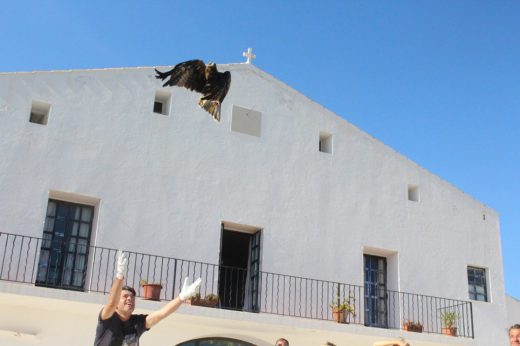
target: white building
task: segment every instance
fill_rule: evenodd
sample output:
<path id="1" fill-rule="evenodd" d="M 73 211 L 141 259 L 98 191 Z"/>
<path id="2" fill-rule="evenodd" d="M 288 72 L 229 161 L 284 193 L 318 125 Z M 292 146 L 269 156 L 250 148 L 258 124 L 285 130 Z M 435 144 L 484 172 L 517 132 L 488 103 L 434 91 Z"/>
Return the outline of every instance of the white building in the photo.
<path id="1" fill-rule="evenodd" d="M 139 289 L 139 279 L 162 282 L 161 300 L 170 299 L 178 292 L 182 276 L 203 276 L 202 295 L 213 293 L 220 295 L 219 309 L 186 305 L 141 338 L 142 345 L 175 345 L 201 338 L 227 337 L 262 346 L 272 345 L 278 337 L 285 337 L 294 345 L 319 345 L 327 340 L 339 345 L 372 345 L 375 341 L 403 337 L 414 346 L 441 345 L 506 345 L 507 314 L 497 213 L 256 67 L 246 64 L 219 65 L 219 69 L 231 71 L 232 81 L 219 124 L 196 105 L 199 95 L 181 88 L 162 88 L 152 68 L 133 68 L 0 74 L 0 221 L 0 345 L 87 345 L 93 342 L 96 322 L 114 273 L 115 248 L 130 252 L 129 284 Z M 340 300 L 349 297 L 355 311 L 346 324 L 334 322 L 329 305 L 339 292 Z M 456 313 L 457 338 L 441 334 L 441 314 Z M 138 300 L 136 312 L 146 313 L 162 306 L 162 302 Z M 402 330 L 405 319 L 423 324 L 422 334 Z"/>

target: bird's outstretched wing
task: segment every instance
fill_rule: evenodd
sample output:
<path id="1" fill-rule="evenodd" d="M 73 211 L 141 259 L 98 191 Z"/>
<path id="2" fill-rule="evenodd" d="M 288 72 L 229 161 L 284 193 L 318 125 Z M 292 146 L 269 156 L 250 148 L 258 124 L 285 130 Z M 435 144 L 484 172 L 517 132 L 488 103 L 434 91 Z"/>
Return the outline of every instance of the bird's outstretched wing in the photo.
<path id="1" fill-rule="evenodd" d="M 182 87 L 199 92 L 203 95 L 199 100 L 198 105 L 210 113 L 216 121 L 220 121 L 220 114 L 221 104 L 229 90 L 231 82 L 231 73 L 228 71 L 222 73 L 218 72 L 215 64 L 210 62 L 207 66 L 202 60 L 190 60 L 176 65 L 169 71 L 162 72 L 155 69 L 156 74 L 156 78 L 165 81 L 163 86 L 177 86 Z"/>
<path id="2" fill-rule="evenodd" d="M 221 73 L 217 73 L 213 75 L 213 78 L 209 79 L 203 89 L 202 94 L 204 95 L 202 99 L 216 101 L 220 103 L 224 100 L 229 90 L 231 82 L 231 73 L 228 71 Z"/>
<path id="3" fill-rule="evenodd" d="M 204 62 L 200 60 L 188 60 L 190 61 L 183 62 L 176 65 L 169 71 L 165 72 L 161 72 L 156 69 L 156 78 L 164 80 L 170 77 L 162 86 L 175 86 L 184 87 L 190 90 L 194 90 L 198 92 L 202 92 L 206 83 L 205 72 L 206 66 Z"/>

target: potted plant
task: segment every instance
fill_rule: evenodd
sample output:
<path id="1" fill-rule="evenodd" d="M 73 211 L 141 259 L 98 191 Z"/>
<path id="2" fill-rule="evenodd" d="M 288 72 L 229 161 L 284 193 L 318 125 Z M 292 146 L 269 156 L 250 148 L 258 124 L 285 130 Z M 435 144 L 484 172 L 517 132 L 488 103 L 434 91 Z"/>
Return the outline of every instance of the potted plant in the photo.
<path id="1" fill-rule="evenodd" d="M 333 320 L 340 323 L 349 323 L 351 314 L 355 318 L 355 300 L 353 296 L 350 296 L 342 301 L 340 301 L 339 297 L 329 305 L 332 310 Z"/>
<path id="2" fill-rule="evenodd" d="M 160 294 L 162 287 L 162 285 L 158 283 L 148 283 L 146 280 L 142 279 L 140 281 L 140 286 L 143 287 L 143 293 L 142 298 L 145 299 L 151 300 L 155 300 L 159 301 L 160 299 Z"/>
<path id="3" fill-rule="evenodd" d="M 195 306 L 215 307 L 218 303 L 219 299 L 218 295 L 212 293 L 208 294 L 207 294 L 203 299 L 199 293 L 197 293 L 189 300 L 188 301 L 189 304 Z"/>
<path id="4" fill-rule="evenodd" d="M 442 334 L 453 336 L 457 336 L 457 332 L 456 321 L 458 317 L 457 313 L 453 311 L 446 311 L 442 313 L 441 312 L 442 330 Z"/>
<path id="5" fill-rule="evenodd" d="M 423 329 L 423 325 L 419 322 L 412 321 L 406 320 L 403 324 L 403 330 L 407 331 L 414 332 L 422 333 Z"/>
<path id="6" fill-rule="evenodd" d="M 209 306 L 216 306 L 218 303 L 219 299 L 218 295 L 214 294 L 207 294 L 204 299 L 208 305 Z"/>

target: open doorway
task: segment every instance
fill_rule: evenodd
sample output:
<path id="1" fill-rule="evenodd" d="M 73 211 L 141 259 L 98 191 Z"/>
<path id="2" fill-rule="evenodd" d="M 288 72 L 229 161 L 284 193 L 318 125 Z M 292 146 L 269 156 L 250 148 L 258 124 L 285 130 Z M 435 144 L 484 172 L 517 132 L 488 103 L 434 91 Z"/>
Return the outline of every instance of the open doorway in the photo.
<path id="1" fill-rule="evenodd" d="M 259 281 L 260 237 L 261 231 L 257 228 L 250 229 L 250 226 L 238 227 L 229 223 L 222 223 L 219 276 L 219 294 L 221 307 L 238 310 L 254 311 L 258 311 L 258 287 Z"/>

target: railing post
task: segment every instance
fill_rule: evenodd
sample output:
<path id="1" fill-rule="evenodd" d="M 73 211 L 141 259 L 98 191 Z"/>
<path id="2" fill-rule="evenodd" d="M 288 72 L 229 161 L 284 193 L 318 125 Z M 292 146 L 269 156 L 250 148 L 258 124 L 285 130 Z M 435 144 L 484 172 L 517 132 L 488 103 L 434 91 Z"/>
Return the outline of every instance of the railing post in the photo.
<path id="1" fill-rule="evenodd" d="M 172 288 L 173 287 L 172 291 L 172 295 L 171 300 L 173 300 L 174 299 L 176 295 L 175 294 L 176 284 L 175 286 L 177 271 L 177 260 L 175 257 L 174 262 L 173 280 Z"/>
<path id="2" fill-rule="evenodd" d="M 471 326 L 471 338 L 475 339 L 474 338 L 474 324 L 473 317 L 472 302 L 469 302 L 470 310 Z"/>

